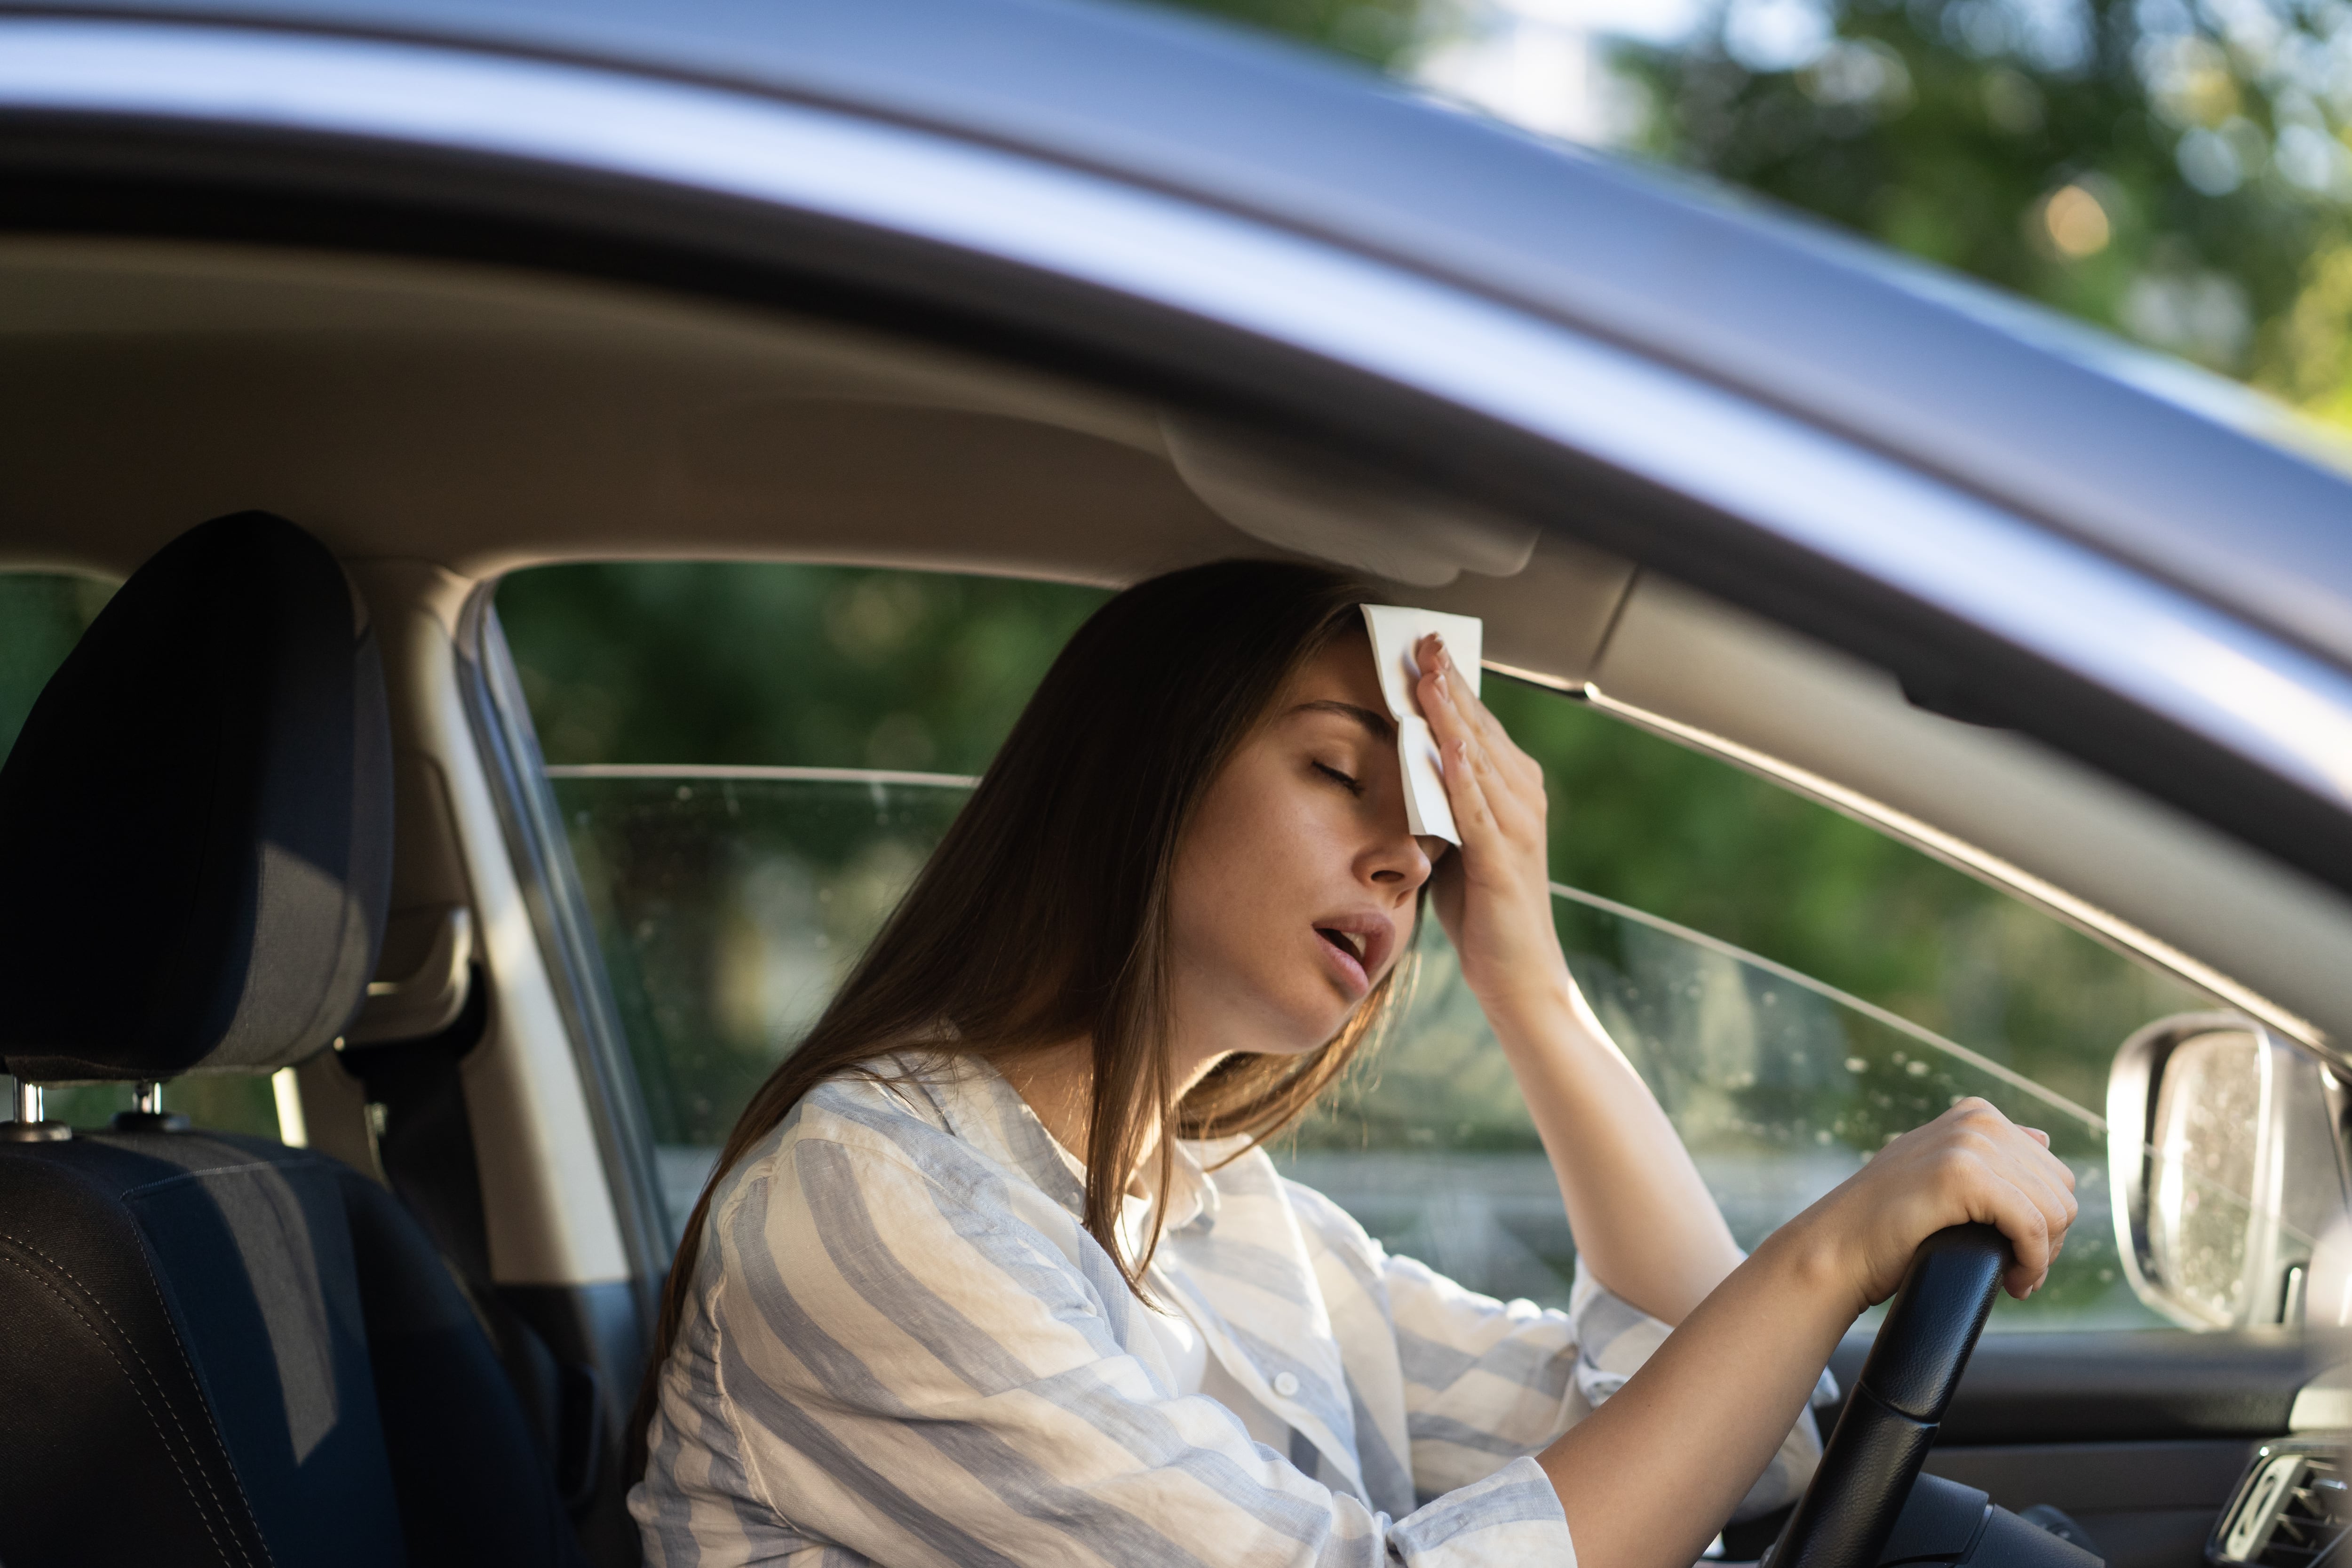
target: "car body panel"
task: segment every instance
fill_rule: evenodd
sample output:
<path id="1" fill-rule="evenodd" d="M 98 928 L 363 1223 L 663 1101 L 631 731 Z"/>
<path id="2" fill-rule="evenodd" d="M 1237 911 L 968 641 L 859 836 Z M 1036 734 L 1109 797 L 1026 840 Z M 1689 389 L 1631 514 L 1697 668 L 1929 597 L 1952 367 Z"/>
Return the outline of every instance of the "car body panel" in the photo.
<path id="1" fill-rule="evenodd" d="M 2286 437 L 2293 422 L 2242 393 L 1814 226 L 1436 107 L 1360 73 L 1148 10 L 1030 0 L 800 0 L 787 7 L 715 0 L 643 7 L 537 0 L 301 0 L 278 4 L 159 0 L 136 13 L 446 40 L 729 84 L 908 122 L 1075 165 L 1307 232 L 1629 344 L 1920 464 L 2347 661 L 2352 659 L 2352 538 L 2339 475 L 2236 426 Z M 41 5 L 28 13 L 103 15 L 116 7 Z"/>

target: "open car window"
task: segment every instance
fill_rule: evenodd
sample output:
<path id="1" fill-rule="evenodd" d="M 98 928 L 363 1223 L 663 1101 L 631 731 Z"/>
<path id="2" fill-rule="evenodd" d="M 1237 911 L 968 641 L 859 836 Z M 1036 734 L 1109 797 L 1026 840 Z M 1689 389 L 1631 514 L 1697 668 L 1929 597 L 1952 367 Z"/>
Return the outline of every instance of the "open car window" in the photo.
<path id="1" fill-rule="evenodd" d="M 653 1137 L 669 1224 L 681 1224 L 741 1105 L 819 1011 L 947 825 L 1064 639 L 1106 595 L 1074 586 L 892 571 L 782 565 L 638 563 L 537 568 L 502 584 L 497 606 L 539 737 Z M 2109 1225 L 2103 1103 L 2108 1063 L 2126 1037 L 2155 1018 L 2213 1007 L 2205 994 L 1943 863 L 1773 784 L 1629 726 L 1568 694 L 1494 677 L 1487 700 L 1547 771 L 1552 794 L 1555 913 L 1572 967 L 1614 1037 L 1657 1092 L 1744 1246 L 1751 1246 L 1901 1132 L 1972 1094 L 2046 1131 L 2076 1172 L 2084 1215 L 2043 1290 L 1997 1308 L 1995 1326 L 2085 1329 L 2162 1324 L 2134 1293 Z M 1574 1252 L 1553 1178 L 1507 1070 L 1433 919 L 1423 930 L 1413 1001 L 1389 1039 L 1275 1153 L 1287 1171 L 1334 1197 L 1384 1242 L 1484 1292 L 1565 1304 Z M 2222 1183 L 2200 1178 L 2202 1202 L 2242 1204 Z"/>

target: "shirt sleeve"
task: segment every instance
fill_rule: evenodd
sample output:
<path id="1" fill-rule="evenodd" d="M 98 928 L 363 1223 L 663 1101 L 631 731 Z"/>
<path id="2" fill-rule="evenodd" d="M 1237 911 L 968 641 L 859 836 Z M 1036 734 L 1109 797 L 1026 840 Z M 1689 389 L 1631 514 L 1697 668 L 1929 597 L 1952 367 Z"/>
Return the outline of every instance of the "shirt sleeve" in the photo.
<path id="1" fill-rule="evenodd" d="M 1465 1289 L 1409 1258 L 1387 1256 L 1382 1262 L 1406 1383 L 1407 1415 L 1416 1493 L 1426 1497 L 1465 1485 L 1509 1458 L 1537 1453 L 1616 1393 L 1664 1342 L 1672 1329 L 1602 1287 L 1578 1259 L 1568 1311 L 1547 1310 L 1525 1300 L 1505 1302 Z M 1754 1519 L 1795 1500 L 1817 1467 L 1821 1443 L 1810 1411 L 1803 1411 L 1768 1467 L 1734 1512 L 1734 1520 Z M 1813 1400 L 1835 1399 L 1835 1386 L 1825 1373 Z"/>
<path id="2" fill-rule="evenodd" d="M 1139 1310 L 1098 1250 L 1075 1247 L 985 1170 L 911 1131 L 903 1142 L 862 1130 L 853 1142 L 798 1135 L 746 1172 L 709 1223 L 696 1310 L 664 1370 L 647 1479 L 631 1499 L 655 1563 L 772 1561 L 835 1545 L 873 1562 L 962 1568 L 1162 1563 L 1195 1568 L 1291 1565 L 1432 1568 L 1575 1562 L 1563 1514 L 1548 1479 L 1530 1458 L 1504 1465 L 1396 1520 L 1307 1477 L 1209 1397 L 1174 1397 L 1120 1342 L 1125 1312 Z"/>

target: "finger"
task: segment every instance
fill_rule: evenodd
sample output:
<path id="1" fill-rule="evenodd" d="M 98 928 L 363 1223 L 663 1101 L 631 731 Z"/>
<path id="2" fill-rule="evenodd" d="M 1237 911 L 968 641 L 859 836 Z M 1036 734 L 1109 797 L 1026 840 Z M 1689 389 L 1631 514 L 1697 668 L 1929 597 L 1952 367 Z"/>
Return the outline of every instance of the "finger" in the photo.
<path id="1" fill-rule="evenodd" d="M 1446 677 L 1445 685 L 1455 705 L 1461 710 L 1466 726 L 1482 742 L 1517 787 L 1542 787 L 1541 765 L 1519 748 L 1502 723 L 1478 695 L 1474 681 L 1461 673 L 1461 668 L 1440 635 L 1433 634 L 1426 641 L 1432 649 L 1424 668 L 1433 665 L 1441 675 Z"/>
<path id="2" fill-rule="evenodd" d="M 1988 1101 L 1973 1097 L 1961 1101 L 1940 1118 L 1950 1139 L 1944 1154 L 1954 1175 L 1964 1184 L 1970 1217 L 1997 1226 L 2010 1241 L 2014 1261 L 2004 1278 L 2011 1294 L 2021 1299 L 2040 1285 L 2055 1253 L 2055 1242 L 2072 1218 L 2073 1197 L 2041 1165 L 2041 1162 L 2057 1163 Z"/>
<path id="3" fill-rule="evenodd" d="M 2077 1214 L 2077 1205 L 2058 1176 L 2039 1161 L 2014 1161 L 2011 1181 L 2041 1210 L 2050 1247 L 2050 1259 L 2053 1259 Z"/>
<path id="4" fill-rule="evenodd" d="M 2033 1271 L 2028 1289 L 2038 1288 L 2055 1261 L 2079 1209 L 2063 1178 L 2067 1174 L 2061 1163 L 2051 1161 L 2037 1146 L 2028 1145 L 2017 1152 L 2021 1157 L 2010 1159 L 2002 1174 L 2018 1195 L 2039 1213 L 2042 1247 L 2037 1258 L 2028 1258 L 2021 1249 L 2019 1264 Z"/>
<path id="5" fill-rule="evenodd" d="M 1543 815 L 1540 772 L 1536 773 L 1532 793 L 1526 779 L 1508 776 L 1464 706 L 1465 698 L 1472 701 L 1449 662 L 1444 659 L 1439 640 L 1432 636 L 1420 646 L 1426 656 L 1419 694 L 1424 714 L 1448 763 L 1449 782 L 1456 756 L 1465 760 L 1465 769 L 1477 783 L 1490 817 L 1508 838 L 1539 837 Z"/>
<path id="6" fill-rule="evenodd" d="M 2011 1128 L 2011 1154 L 2019 1173 L 2048 1194 L 2052 1213 L 2058 1217 L 2057 1230 L 2063 1232 L 2079 1215 L 2079 1203 L 2075 1194 L 2075 1176 L 2071 1165 L 2050 1152 L 2048 1134 L 2040 1129 Z"/>
<path id="7" fill-rule="evenodd" d="M 2003 1276 L 2004 1286 L 2013 1297 L 2022 1300 L 2043 1281 L 2053 1254 L 2047 1214 L 2032 1196 L 2015 1185 L 1988 1173 L 1988 1179 L 1980 1194 L 1981 1221 L 1994 1225 L 2010 1243 L 2013 1261 Z"/>
<path id="8" fill-rule="evenodd" d="M 1471 745 L 1466 740 L 1457 740 L 1444 749 L 1444 771 L 1451 807 L 1465 851 L 1476 852 L 1493 845 L 1502 833 L 1493 813 L 1491 801 L 1471 757 Z M 1465 875 L 1486 864 L 1483 861 L 1475 866 L 1465 860 Z"/>
<path id="9" fill-rule="evenodd" d="M 1424 715 L 1438 743 L 1448 795 L 1465 847 L 1499 829 L 1487 784 L 1494 782 L 1491 763 L 1454 700 L 1454 686 L 1433 660 L 1424 664 L 1420 694 Z M 1426 651 L 1436 639 L 1423 639 Z"/>
<path id="10" fill-rule="evenodd" d="M 1425 681 L 1434 681 L 1441 700 L 1454 709 L 1464 732 L 1499 757 L 1518 752 L 1507 731 L 1482 701 L 1439 633 L 1425 636 L 1416 647 L 1416 658 Z"/>

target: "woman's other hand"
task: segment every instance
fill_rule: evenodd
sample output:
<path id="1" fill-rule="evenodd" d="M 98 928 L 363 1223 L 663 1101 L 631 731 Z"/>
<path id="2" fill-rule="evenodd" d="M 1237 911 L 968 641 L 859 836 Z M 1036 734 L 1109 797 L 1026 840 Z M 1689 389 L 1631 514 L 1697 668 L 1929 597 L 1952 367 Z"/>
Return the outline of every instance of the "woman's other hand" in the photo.
<path id="1" fill-rule="evenodd" d="M 2072 1169 L 2049 1152 L 2047 1133 L 2017 1125 L 1982 1099 L 1968 1098 L 1928 1123 L 1893 1140 L 1857 1173 L 1790 1223 L 1853 1293 L 1854 1312 L 1885 1299 L 1898 1287 L 1919 1243 L 1946 1226 L 1973 1222 L 1996 1226 L 2009 1241 L 2014 1257 L 2003 1283 L 2011 1295 L 2022 1299 L 2041 1285 L 2078 1212 Z"/>
<path id="2" fill-rule="evenodd" d="M 1971 1099 L 1886 1145 L 1855 1175 L 1775 1232 L 1696 1307 L 1614 1396 L 1537 1458 L 1559 1491 L 1581 1563 L 1599 1568 L 1688 1563 L 1770 1457 L 1804 1405 L 1817 1373 L 1860 1311 L 1897 1289 L 1921 1242 L 1943 1227 L 1973 1221 L 1998 1226 L 2016 1255 L 2004 1284 L 2021 1297 L 2040 1284 L 2076 1212 L 2071 1173 L 2037 1131 L 2017 1127 L 1984 1100 Z M 1651 1484 L 1664 1472 L 1678 1477 L 1678 1486 L 1660 1493 Z"/>
<path id="3" fill-rule="evenodd" d="M 1418 698 L 1439 747 L 1449 801 L 1461 841 L 1459 851 L 1438 863 L 1432 885 L 1437 913 L 1456 951 L 1465 981 L 1491 1017 L 1559 1007 L 1574 992 L 1554 928 L 1548 875 L 1548 805 L 1541 767 L 1517 746 L 1465 681 L 1440 637 L 1431 635 L 1417 645 Z"/>

